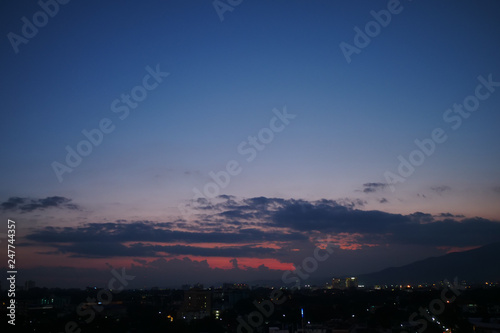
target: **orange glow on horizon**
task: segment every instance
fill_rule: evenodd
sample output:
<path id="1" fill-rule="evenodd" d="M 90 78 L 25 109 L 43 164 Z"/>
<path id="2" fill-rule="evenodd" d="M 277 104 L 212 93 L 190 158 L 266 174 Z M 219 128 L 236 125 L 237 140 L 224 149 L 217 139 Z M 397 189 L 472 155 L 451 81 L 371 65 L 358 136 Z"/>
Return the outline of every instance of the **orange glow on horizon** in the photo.
<path id="1" fill-rule="evenodd" d="M 236 258 L 237 262 L 240 269 L 253 268 L 257 268 L 262 265 L 270 269 L 277 270 L 293 270 L 294 268 L 293 263 L 282 263 L 276 259 L 270 258 Z M 235 258 L 229 257 L 208 257 L 186 256 L 179 256 L 178 259 L 181 259 L 187 257 L 192 260 L 201 261 L 206 260 L 211 268 L 228 269 L 233 269 L 233 264 L 229 261 Z"/>
<path id="2" fill-rule="evenodd" d="M 365 247 L 375 247 L 380 245 L 378 244 L 364 244 L 359 241 L 363 236 L 362 234 L 358 233 L 338 233 L 338 234 L 319 237 L 319 245 L 322 249 L 328 243 L 333 244 L 339 246 L 343 250 L 359 250 Z"/>
<path id="3" fill-rule="evenodd" d="M 235 257 L 207 257 L 186 255 L 182 255 L 158 257 L 143 257 L 139 258 L 133 257 L 84 258 L 78 258 L 72 257 L 68 254 L 64 254 L 42 253 L 51 249 L 47 247 L 41 247 L 35 249 L 30 247 L 31 252 L 28 254 L 28 248 L 20 248 L 19 252 L 24 256 L 23 267 L 30 268 L 42 266 L 45 267 L 68 267 L 79 268 L 102 269 L 108 269 L 108 263 L 114 267 L 129 267 L 133 264 L 137 266 L 147 265 L 152 262 L 161 258 L 169 261 L 175 259 L 181 260 L 188 258 L 193 261 L 206 261 L 211 268 L 228 269 L 232 269 L 233 265 L 230 261 Z M 248 268 L 257 268 L 262 265 L 273 270 L 294 270 L 293 263 L 285 263 L 273 258 L 245 258 L 236 258 L 238 263 L 238 268 L 244 270 Z"/>
<path id="4" fill-rule="evenodd" d="M 445 246 L 441 246 L 437 247 L 437 249 L 445 251 L 447 254 L 457 252 L 463 252 L 479 248 L 481 247 L 481 245 L 479 246 L 471 246 L 461 247 Z"/>

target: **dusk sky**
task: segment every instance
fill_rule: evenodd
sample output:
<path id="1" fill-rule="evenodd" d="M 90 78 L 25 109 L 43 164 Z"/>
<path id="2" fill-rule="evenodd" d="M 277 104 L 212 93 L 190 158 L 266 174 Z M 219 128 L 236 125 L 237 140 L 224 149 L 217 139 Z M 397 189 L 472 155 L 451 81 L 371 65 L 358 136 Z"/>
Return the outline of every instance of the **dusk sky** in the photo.
<path id="1" fill-rule="evenodd" d="M 266 1 L 262 0 L 174 1 L 12 1 L 0 3 L 2 110 L 1 114 L 0 215 L 2 275 L 5 271 L 7 218 L 17 222 L 16 256 L 20 280 L 33 279 L 40 286 L 83 287 L 108 281 L 110 267 L 124 267 L 135 276 L 133 287 L 169 287 L 189 283 L 232 282 L 277 279 L 329 242 L 336 250 L 312 275 L 328 277 L 367 273 L 454 251 L 461 251 L 500 241 L 500 22 L 498 1 L 407 0 L 397 1 Z"/>

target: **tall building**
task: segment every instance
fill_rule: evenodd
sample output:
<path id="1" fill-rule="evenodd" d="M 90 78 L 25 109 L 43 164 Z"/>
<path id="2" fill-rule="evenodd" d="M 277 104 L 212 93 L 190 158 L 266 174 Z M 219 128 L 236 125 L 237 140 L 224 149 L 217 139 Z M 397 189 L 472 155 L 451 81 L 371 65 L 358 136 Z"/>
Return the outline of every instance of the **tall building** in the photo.
<path id="1" fill-rule="evenodd" d="M 345 282 L 346 288 L 357 288 L 358 286 L 358 278 L 356 277 L 349 277 L 345 279 Z"/>
<path id="2" fill-rule="evenodd" d="M 29 280 L 28 279 L 25 283 L 25 290 L 28 291 L 31 289 L 36 287 L 36 285 L 35 281 Z"/>
<path id="3" fill-rule="evenodd" d="M 195 319 L 199 319 L 210 316 L 212 311 L 212 294 L 210 290 L 194 289 L 190 289 L 192 290 L 185 291 L 183 304 L 181 306 L 178 317 L 189 321 Z"/>

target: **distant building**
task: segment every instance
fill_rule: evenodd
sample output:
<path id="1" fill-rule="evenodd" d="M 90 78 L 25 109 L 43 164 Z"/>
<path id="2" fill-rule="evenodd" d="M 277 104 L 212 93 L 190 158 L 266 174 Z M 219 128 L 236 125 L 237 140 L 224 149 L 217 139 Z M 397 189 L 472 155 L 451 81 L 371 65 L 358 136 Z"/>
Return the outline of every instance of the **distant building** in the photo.
<path id="1" fill-rule="evenodd" d="M 208 290 L 196 289 L 190 289 L 192 290 L 185 291 L 183 303 L 178 314 L 179 319 L 184 319 L 188 321 L 204 318 L 210 316 L 212 311 L 212 292 Z"/>
<path id="2" fill-rule="evenodd" d="M 358 286 L 358 278 L 356 277 L 349 277 L 345 279 L 345 282 L 346 288 L 357 288 Z"/>
<path id="3" fill-rule="evenodd" d="M 28 279 L 25 283 L 25 290 L 28 291 L 31 289 L 36 287 L 36 285 L 35 281 L 29 280 Z"/>
<path id="4" fill-rule="evenodd" d="M 346 284 L 344 280 L 340 278 L 332 278 L 332 289 L 344 289 L 346 288 Z"/>
<path id="5" fill-rule="evenodd" d="M 249 288 L 248 284 L 242 283 L 238 283 L 240 284 L 234 284 L 234 288 L 237 289 L 241 290 L 245 290 L 249 289 Z"/>
<path id="6" fill-rule="evenodd" d="M 468 313 L 473 314 L 477 313 L 478 309 L 478 308 L 477 304 L 471 303 L 463 305 L 462 306 L 462 310 L 464 313 Z"/>
<path id="7" fill-rule="evenodd" d="M 330 331 L 325 327 L 321 325 L 313 325 L 309 324 L 305 326 L 307 327 L 297 329 L 297 333 L 325 333 Z"/>
<path id="8" fill-rule="evenodd" d="M 237 289 L 241 290 L 245 290 L 249 289 L 249 288 L 248 284 L 240 283 L 223 283 L 222 289 L 226 290 Z"/>
<path id="9" fill-rule="evenodd" d="M 289 333 L 289 332 L 288 328 L 287 330 L 283 330 L 278 327 L 269 327 L 269 333 Z"/>
<path id="10" fill-rule="evenodd" d="M 483 318 L 468 318 L 469 322 L 473 327 L 473 331 L 477 333 L 492 333 L 499 332 L 500 330 L 500 319 L 496 319 L 492 318 L 488 320 L 484 320 Z"/>
<path id="11" fill-rule="evenodd" d="M 225 283 L 222 288 L 212 289 L 212 313 L 217 320 L 220 316 L 220 314 L 226 310 L 231 309 L 235 306 L 235 304 L 242 300 L 250 297 L 250 291 L 246 284 L 235 284 Z"/>
<path id="12" fill-rule="evenodd" d="M 350 288 L 358 288 L 358 278 L 356 277 L 348 277 L 346 278 L 332 278 L 332 289 L 340 289 L 342 290 Z"/>

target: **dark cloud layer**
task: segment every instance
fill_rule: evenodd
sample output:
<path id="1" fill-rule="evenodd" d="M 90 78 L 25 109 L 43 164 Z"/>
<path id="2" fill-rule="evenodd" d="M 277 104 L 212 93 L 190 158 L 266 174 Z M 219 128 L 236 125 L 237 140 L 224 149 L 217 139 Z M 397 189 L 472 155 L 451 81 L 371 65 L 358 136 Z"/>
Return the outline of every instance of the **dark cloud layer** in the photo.
<path id="1" fill-rule="evenodd" d="M 37 210 L 43 210 L 49 208 L 61 208 L 65 209 L 76 210 L 80 208 L 75 204 L 71 203 L 71 199 L 59 196 L 53 196 L 40 199 L 35 199 L 16 197 L 11 197 L 6 201 L 0 204 L 3 210 L 17 210 L 23 212 L 31 212 Z"/>
<path id="2" fill-rule="evenodd" d="M 351 200 L 336 201 L 324 199 L 315 201 L 260 197 L 240 199 L 230 196 L 222 196 L 213 202 L 206 200 L 200 203 L 198 220 L 189 222 L 181 220 L 170 222 L 139 221 L 131 222 L 91 223 L 75 227 L 45 227 L 26 236 L 33 244 L 40 243 L 53 247 L 57 253 L 64 253 L 79 257 L 158 257 L 178 255 L 233 257 L 284 258 L 289 249 L 306 247 L 316 234 L 331 235 L 338 238 L 351 235 L 351 242 L 374 245 L 408 244 L 418 246 L 450 246 L 457 247 L 478 246 L 500 241 L 500 222 L 479 218 L 466 218 L 448 213 L 437 215 L 421 212 L 404 215 L 375 210 L 362 210 L 363 201 Z M 261 245 L 267 242 L 278 244 L 281 249 Z M 211 243 L 215 246 L 193 246 L 197 243 Z"/>
<path id="3" fill-rule="evenodd" d="M 77 227 L 68 227 L 64 228 L 52 227 L 47 227 L 27 236 L 29 240 L 48 243 L 69 242 L 79 243 L 80 242 L 162 242 L 166 243 L 173 242 L 200 243 L 228 243 L 299 240 L 307 238 L 302 234 L 297 232 L 289 233 L 266 231 L 248 228 L 246 229 L 239 229 L 238 232 L 219 232 L 189 231 L 170 230 L 169 227 L 162 227 L 163 223 L 155 223 L 148 221 L 140 221 L 125 224 L 123 223 L 92 223 Z"/>
<path id="4" fill-rule="evenodd" d="M 249 246 L 237 246 L 217 247 L 211 248 L 195 246 L 181 245 L 152 245 L 140 243 L 136 243 L 126 246 L 120 243 L 107 243 L 86 242 L 82 243 L 77 243 L 66 245 L 54 245 L 58 250 L 50 253 L 69 253 L 71 257 L 99 258 L 114 257 L 166 257 L 176 255 L 188 255 L 206 257 L 264 257 L 269 258 L 273 257 L 277 254 L 277 250 L 272 248 Z"/>

